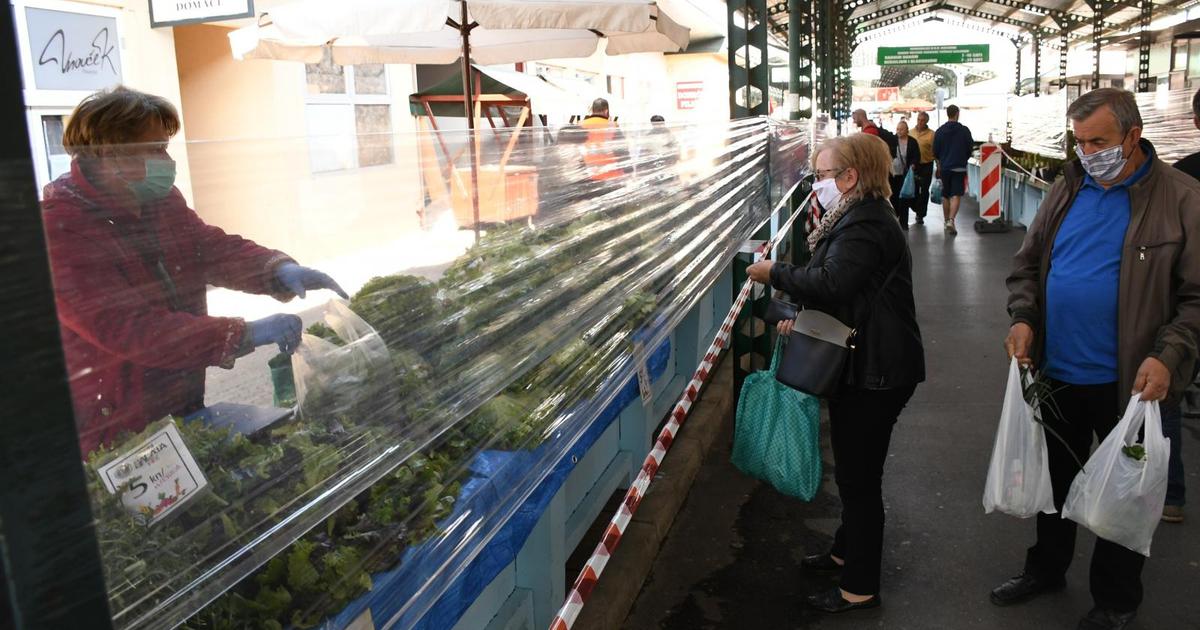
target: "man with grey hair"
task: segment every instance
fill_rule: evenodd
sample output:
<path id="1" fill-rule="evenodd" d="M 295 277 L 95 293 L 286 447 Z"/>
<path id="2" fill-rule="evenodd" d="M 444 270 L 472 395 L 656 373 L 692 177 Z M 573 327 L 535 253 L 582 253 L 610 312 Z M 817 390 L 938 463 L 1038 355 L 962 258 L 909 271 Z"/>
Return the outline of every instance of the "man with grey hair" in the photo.
<path id="1" fill-rule="evenodd" d="M 1200 324 L 1200 184 L 1159 160 L 1151 143 L 1141 138 L 1142 120 L 1132 93 L 1105 87 L 1083 95 L 1068 108 L 1080 161 L 1069 163 L 1044 200 L 1014 260 L 1014 268 L 1007 280 L 1012 325 L 1005 343 L 1009 356 L 1036 368 L 1052 388 L 1054 405 L 1043 407 L 1044 420 L 1069 446 L 1055 438 L 1046 441 L 1055 507 L 1061 510 L 1071 485 L 1095 438 L 1103 439 L 1113 429 L 1132 395 L 1148 401 L 1162 401 L 1164 414 L 1175 407 L 1193 374 Z M 1129 627 L 1142 600 L 1143 555 L 1099 537 L 1092 555 L 1090 577 L 1094 608 L 1078 623 L 1080 629 Z M 1076 524 L 1055 514 L 1037 515 L 1037 543 L 1028 550 L 1023 573 L 991 591 L 991 602 L 1001 606 L 1019 603 L 1066 586 L 1064 577 L 1074 555 Z"/>

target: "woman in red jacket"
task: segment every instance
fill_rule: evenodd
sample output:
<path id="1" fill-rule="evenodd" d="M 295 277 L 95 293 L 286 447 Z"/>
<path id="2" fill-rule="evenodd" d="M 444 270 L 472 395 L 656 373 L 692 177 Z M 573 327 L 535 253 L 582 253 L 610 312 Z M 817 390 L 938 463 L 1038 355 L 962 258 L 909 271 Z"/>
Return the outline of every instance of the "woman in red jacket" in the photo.
<path id="1" fill-rule="evenodd" d="M 328 275 L 296 264 L 289 256 L 203 223 L 174 186 L 175 164 L 166 151 L 168 141 L 180 128 L 180 119 L 174 107 L 163 98 L 120 87 L 89 96 L 75 108 L 62 140 L 73 159 L 70 172 L 49 184 L 44 191 L 44 216 L 57 306 L 82 453 L 86 454 L 125 431 L 137 431 L 168 414 L 185 415 L 203 407 L 205 369 L 210 366 L 232 367 L 236 359 L 270 343 L 289 353 L 299 344 L 302 323 L 294 314 L 277 314 L 254 322 L 207 315 L 206 285 L 271 295 L 283 302 L 318 287 L 346 294 Z"/>

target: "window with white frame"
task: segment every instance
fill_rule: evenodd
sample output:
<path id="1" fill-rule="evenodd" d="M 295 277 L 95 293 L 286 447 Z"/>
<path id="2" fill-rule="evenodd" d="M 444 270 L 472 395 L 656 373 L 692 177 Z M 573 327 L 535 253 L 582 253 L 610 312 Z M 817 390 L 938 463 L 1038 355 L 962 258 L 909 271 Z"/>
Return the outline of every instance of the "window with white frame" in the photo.
<path id="1" fill-rule="evenodd" d="M 333 63 L 328 49 L 320 64 L 306 64 L 306 114 L 311 170 L 315 173 L 391 164 L 394 160 L 390 98 L 386 70 L 384 64 L 365 64 L 354 66 L 341 66 Z"/>

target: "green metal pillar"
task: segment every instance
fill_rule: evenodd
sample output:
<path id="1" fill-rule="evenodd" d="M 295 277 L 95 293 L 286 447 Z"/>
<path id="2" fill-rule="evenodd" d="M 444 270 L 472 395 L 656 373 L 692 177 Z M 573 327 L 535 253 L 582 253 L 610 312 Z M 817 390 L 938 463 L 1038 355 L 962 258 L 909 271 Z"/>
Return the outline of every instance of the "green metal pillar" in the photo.
<path id="1" fill-rule="evenodd" d="M 1041 95 L 1041 51 L 1042 43 L 1040 35 L 1035 33 L 1033 43 L 1034 65 L 1034 93 L 1035 97 Z"/>
<path id="2" fill-rule="evenodd" d="M 1100 86 L 1101 41 L 1104 25 L 1103 16 L 1105 5 L 1104 0 L 1094 0 L 1088 4 L 1093 11 L 1092 30 L 1092 41 L 1094 56 L 1094 65 L 1092 75 L 1092 89 L 1098 89 Z"/>
<path id="3" fill-rule="evenodd" d="M 814 67 L 813 58 L 813 35 L 811 31 L 814 3 L 810 0 L 788 0 L 787 4 L 788 10 L 789 92 L 792 96 L 789 105 L 789 120 L 812 119 L 814 109 L 813 78 Z"/>
<path id="4" fill-rule="evenodd" d="M 770 18 L 765 0 L 729 0 L 727 4 L 730 89 L 730 112 L 733 119 L 755 116 L 766 116 L 769 112 L 770 73 L 767 54 L 767 38 Z M 769 292 L 764 291 L 762 297 L 756 300 L 752 297 L 747 307 L 738 315 L 731 334 L 735 390 L 739 391 L 746 375 L 766 366 L 771 352 L 770 332 L 761 319 L 769 299 Z M 733 291 L 739 292 L 747 277 L 746 268 L 753 263 L 752 254 L 737 254 L 733 264 Z M 753 236 L 756 240 L 769 238 L 769 226 Z"/>
<path id="5" fill-rule="evenodd" d="M 736 119 L 751 116 L 765 115 L 769 113 L 769 70 L 767 53 L 768 15 L 765 0 L 729 0 L 727 4 L 728 30 L 730 105 L 731 118 Z"/>
<path id="6" fill-rule="evenodd" d="M 1138 55 L 1138 92 L 1148 92 L 1152 90 L 1150 75 L 1150 55 L 1152 39 L 1149 28 L 1152 20 L 1153 6 L 1152 0 L 1138 0 L 1140 33 Z"/>
<path id="7" fill-rule="evenodd" d="M 814 58 L 816 62 L 816 89 L 817 99 L 816 108 L 820 112 L 834 118 L 836 85 L 836 24 L 841 7 L 839 2 L 832 0 L 815 0 L 816 13 L 814 22 L 815 27 L 814 38 Z"/>

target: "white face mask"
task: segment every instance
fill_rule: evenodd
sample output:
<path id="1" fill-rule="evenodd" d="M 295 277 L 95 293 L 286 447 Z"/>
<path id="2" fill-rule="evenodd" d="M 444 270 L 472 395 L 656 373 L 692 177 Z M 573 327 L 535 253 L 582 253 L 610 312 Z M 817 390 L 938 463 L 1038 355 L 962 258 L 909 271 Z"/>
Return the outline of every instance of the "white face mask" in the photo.
<path id="1" fill-rule="evenodd" d="M 1095 180 L 1101 182 L 1111 181 L 1118 177 L 1127 164 L 1128 160 L 1124 154 L 1123 145 L 1118 145 L 1090 154 L 1085 155 L 1080 148 L 1076 146 L 1076 152 L 1085 171 Z"/>
<path id="2" fill-rule="evenodd" d="M 835 178 L 826 179 L 818 181 L 813 184 L 813 191 L 821 207 L 827 211 L 834 209 L 842 197 L 842 193 L 837 187 Z"/>

